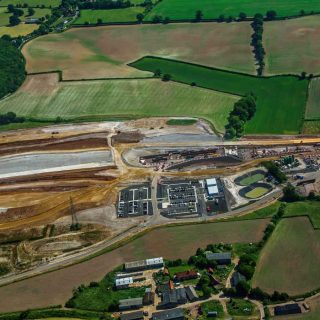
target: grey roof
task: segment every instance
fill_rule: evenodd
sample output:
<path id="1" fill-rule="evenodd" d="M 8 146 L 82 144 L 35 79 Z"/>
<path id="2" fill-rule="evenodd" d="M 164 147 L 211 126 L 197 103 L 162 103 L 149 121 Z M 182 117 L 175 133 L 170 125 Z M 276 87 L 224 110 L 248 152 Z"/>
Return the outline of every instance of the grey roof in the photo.
<path id="1" fill-rule="evenodd" d="M 231 280 L 232 286 L 237 286 L 238 283 L 242 281 L 246 281 L 246 277 L 237 271 L 233 273 Z"/>
<path id="2" fill-rule="evenodd" d="M 132 299 L 127 299 L 119 300 L 119 306 L 126 307 L 134 306 L 138 305 L 142 305 L 143 302 L 143 298 L 130 298 Z"/>
<path id="3" fill-rule="evenodd" d="M 144 318 L 143 312 L 141 311 L 135 311 L 137 312 L 125 313 L 127 314 L 122 314 L 120 318 L 122 320 L 139 320 Z"/>
<path id="4" fill-rule="evenodd" d="M 191 300 L 191 301 L 199 298 L 193 286 L 187 286 L 186 288 L 185 286 L 186 293 L 189 300 Z"/>
<path id="5" fill-rule="evenodd" d="M 224 252 L 218 253 L 206 252 L 206 258 L 209 260 L 231 260 L 231 252 Z"/>
<path id="6" fill-rule="evenodd" d="M 152 320 L 168 320 L 180 318 L 184 318 L 184 316 L 183 309 L 179 308 L 174 309 L 168 310 L 153 313 L 152 318 Z"/>
<path id="7" fill-rule="evenodd" d="M 187 299 L 186 291 L 185 288 L 179 288 L 175 290 L 176 292 L 177 300 L 180 301 L 186 301 Z"/>

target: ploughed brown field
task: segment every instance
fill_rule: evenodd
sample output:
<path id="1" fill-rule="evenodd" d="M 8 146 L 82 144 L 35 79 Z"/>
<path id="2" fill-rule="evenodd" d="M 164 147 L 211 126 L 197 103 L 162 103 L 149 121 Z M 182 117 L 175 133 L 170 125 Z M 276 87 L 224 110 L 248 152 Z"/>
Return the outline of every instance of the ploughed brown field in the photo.
<path id="1" fill-rule="evenodd" d="M 72 290 L 81 284 L 99 280 L 108 272 L 117 266 L 125 262 L 143 258 L 161 256 L 170 259 L 187 258 L 195 252 L 198 247 L 204 247 L 210 243 L 217 243 L 221 242 L 230 243 L 243 243 L 256 242 L 261 240 L 265 228 L 269 220 L 267 219 L 202 224 L 163 228 L 154 230 L 139 238 L 117 249 L 85 262 L 66 268 L 8 285 L 0 288 L 0 312 L 19 310 L 23 310 L 60 304 L 64 304 L 72 295 Z"/>
<path id="2" fill-rule="evenodd" d="M 150 75 L 150 73 L 137 70 L 128 66 L 127 63 L 132 62 L 147 55 L 152 55 L 186 61 L 205 65 L 251 73 L 255 73 L 254 61 L 250 45 L 251 30 L 250 23 L 236 23 L 223 24 L 211 23 L 154 25 L 120 26 L 108 26 L 92 28 L 75 28 L 63 33 L 46 35 L 29 42 L 22 49 L 27 61 L 27 69 L 29 73 L 62 70 L 64 79 L 83 79 L 113 77 L 133 77 Z"/>

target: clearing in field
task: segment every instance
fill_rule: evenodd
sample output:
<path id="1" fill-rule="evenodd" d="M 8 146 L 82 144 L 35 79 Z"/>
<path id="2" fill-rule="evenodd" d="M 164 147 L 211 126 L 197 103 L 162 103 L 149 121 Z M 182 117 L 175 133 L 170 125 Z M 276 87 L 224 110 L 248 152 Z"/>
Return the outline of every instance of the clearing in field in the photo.
<path id="1" fill-rule="evenodd" d="M 286 218 L 280 221 L 272 235 L 263 250 L 258 262 L 253 281 L 253 287 L 259 287 L 266 292 L 271 293 L 275 290 L 288 293 L 290 295 L 297 295 L 305 293 L 320 287 L 320 275 L 319 271 L 320 259 L 320 232 L 313 228 L 308 218 L 304 217 L 298 217 L 294 218 Z"/>
<path id="2" fill-rule="evenodd" d="M 263 36 L 266 53 L 265 63 L 266 61 L 266 73 L 271 74 L 282 74 L 295 73 L 299 74 L 303 72 L 316 74 L 320 72 L 320 58 L 319 54 L 320 46 L 320 21 L 319 16 L 311 16 L 302 18 L 268 22 L 264 24 L 264 34 Z"/>
<path id="3" fill-rule="evenodd" d="M 320 117 L 320 78 L 315 78 L 310 81 L 309 87 L 309 91 L 306 109 L 305 115 L 305 119 L 319 119 Z"/>
<path id="4" fill-rule="evenodd" d="M 206 118 L 212 122 L 218 131 L 223 132 L 228 114 L 239 97 L 232 95 L 189 86 L 172 82 L 166 83 L 158 79 L 106 80 L 58 82 L 57 73 L 29 76 L 23 85 L 16 93 L 0 102 L 0 113 L 11 111 L 28 118 L 53 119 L 59 116 L 64 119 L 68 119 L 112 116 L 127 117 L 170 116 L 190 116 Z"/>
<path id="5" fill-rule="evenodd" d="M 285 217 L 303 216 L 307 215 L 310 219 L 312 224 L 315 229 L 320 229 L 320 203 L 317 201 L 305 201 L 301 202 L 297 202 L 289 203 L 286 208 L 285 213 Z"/>
<path id="6" fill-rule="evenodd" d="M 164 17 L 168 17 L 173 20 L 190 19 L 194 19 L 197 10 L 201 10 L 203 14 L 203 19 L 217 19 L 220 15 L 224 15 L 226 18 L 230 16 L 237 18 L 240 12 L 244 12 L 250 17 L 257 13 L 265 14 L 269 10 L 275 10 L 278 16 L 282 17 L 299 15 L 301 10 L 305 10 L 306 14 L 312 11 L 320 11 L 320 3 L 316 0 L 258 0 L 235 0 L 231 1 L 227 0 L 164 0 L 157 4 L 154 8 L 147 16 L 147 20 L 151 20 L 153 16 L 158 15 Z"/>
<path id="7" fill-rule="evenodd" d="M 19 25 L 11 27 L 3 26 L 0 27 L 0 37 L 4 35 L 11 35 L 9 36 L 14 37 L 23 36 L 31 33 L 35 30 L 39 28 L 39 25 L 35 24 L 19 24 Z"/>
<path id="8" fill-rule="evenodd" d="M 255 116 L 247 124 L 245 128 L 245 133 L 250 134 L 263 134 L 267 133 L 282 134 L 297 134 L 301 130 L 305 107 L 308 87 L 308 80 L 301 80 L 297 77 L 293 76 L 255 77 L 238 73 L 231 73 L 224 70 L 213 69 L 197 65 L 186 64 L 178 61 L 151 57 L 146 57 L 131 64 L 131 65 L 141 70 L 154 72 L 159 68 L 163 74 L 167 73 L 171 75 L 173 80 L 189 84 L 195 82 L 198 86 L 239 95 L 245 95 L 251 92 L 257 96 L 257 110 Z"/>
<path id="9" fill-rule="evenodd" d="M 76 25 L 82 25 L 86 23 L 92 24 L 96 24 L 98 19 L 101 19 L 103 23 L 110 23 L 129 22 L 133 22 L 137 21 L 136 15 L 144 12 L 144 8 L 140 6 L 136 7 L 130 7 L 122 9 L 94 10 L 87 9 L 80 11 L 80 17 L 73 23 Z"/>
<path id="10" fill-rule="evenodd" d="M 24 46 L 22 51 L 26 58 L 28 72 L 42 72 L 56 70 L 63 70 L 63 79 L 79 79 L 117 77 L 127 77 L 146 76 L 145 72 L 138 71 L 125 65 L 147 55 L 152 55 L 175 58 L 205 65 L 214 66 L 251 73 L 255 73 L 254 61 L 249 43 L 252 31 L 250 23 L 240 23 L 220 24 L 214 23 L 184 24 L 152 25 L 120 26 L 108 26 L 91 28 L 75 28 L 63 33 L 46 35 L 29 42 Z"/>

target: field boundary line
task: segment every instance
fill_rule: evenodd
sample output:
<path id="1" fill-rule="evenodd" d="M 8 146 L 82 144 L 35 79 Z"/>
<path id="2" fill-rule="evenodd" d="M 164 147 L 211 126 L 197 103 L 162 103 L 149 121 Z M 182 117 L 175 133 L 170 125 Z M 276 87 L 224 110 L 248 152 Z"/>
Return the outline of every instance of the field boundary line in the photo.
<path id="1" fill-rule="evenodd" d="M 126 26 L 127 25 L 154 25 L 187 23 L 231 23 L 252 22 L 254 19 L 253 15 L 252 17 L 248 17 L 242 20 L 236 19 L 230 22 L 222 21 L 218 18 L 204 18 L 199 21 L 195 21 L 195 19 L 170 19 L 170 21 L 166 23 L 161 22 L 157 23 L 152 22 L 152 20 L 145 20 L 141 22 L 137 21 L 110 22 L 104 22 L 97 24 L 98 23 L 90 24 L 83 24 L 85 23 L 77 24 L 75 23 L 71 24 L 71 28 L 93 27 L 102 26 L 117 26 L 122 25 Z M 272 20 L 268 20 L 264 17 L 264 22 L 269 22 L 289 20 L 297 19 L 306 17 L 320 15 L 320 11 L 316 11 L 318 12 L 304 14 L 303 16 L 299 14 L 297 15 L 278 17 Z M 145 16 L 148 17 L 153 13 L 153 9 Z M 101 10 L 111 10 L 109 9 L 91 9 L 96 11 Z"/>
<path id="2" fill-rule="evenodd" d="M 290 76 L 292 77 L 299 78 L 300 77 L 296 74 L 292 74 L 288 73 L 289 74 L 284 74 L 265 76 L 258 76 L 251 74 L 237 71 L 233 71 L 225 69 L 203 65 L 195 63 L 184 61 L 168 58 L 159 57 L 151 55 L 147 55 L 143 57 L 142 57 L 135 61 L 127 64 L 128 66 L 133 67 L 137 69 L 139 69 L 131 65 L 141 61 L 145 58 L 157 59 L 161 60 L 174 62 L 203 68 L 211 70 L 216 71 L 224 72 L 232 74 L 244 76 L 260 79 L 269 79 L 279 77 L 286 77 Z"/>

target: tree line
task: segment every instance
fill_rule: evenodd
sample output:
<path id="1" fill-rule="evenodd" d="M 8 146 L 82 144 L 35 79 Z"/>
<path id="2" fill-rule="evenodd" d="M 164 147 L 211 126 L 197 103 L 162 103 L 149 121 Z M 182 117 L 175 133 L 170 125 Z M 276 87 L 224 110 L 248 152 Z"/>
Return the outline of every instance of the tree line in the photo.
<path id="1" fill-rule="evenodd" d="M 260 77 L 263 73 L 263 72 L 265 65 L 264 61 L 265 51 L 262 40 L 263 34 L 263 16 L 260 14 L 256 14 L 253 21 L 251 25 L 254 31 L 252 35 L 251 45 L 253 46 L 253 50 L 258 66 L 257 71 L 257 73 Z"/>
<path id="2" fill-rule="evenodd" d="M 79 2 L 78 7 L 79 5 L 79 9 L 97 9 L 95 10 L 102 9 L 119 9 L 126 8 L 132 6 L 133 6 L 130 1 L 116 0 L 118 1 L 108 0 L 97 0 L 99 1 L 91 2 Z"/>
<path id="3" fill-rule="evenodd" d="M 26 74 L 25 71 L 25 60 L 23 56 L 19 50 L 9 41 L 3 40 L 5 39 L 0 39 L 0 98 L 1 98 L 8 94 L 13 92 L 22 84 L 25 79 Z"/>
<path id="4" fill-rule="evenodd" d="M 224 129 L 226 129 L 225 136 L 226 139 L 232 139 L 236 137 L 241 137 L 242 133 L 243 134 L 245 123 L 251 119 L 254 115 L 256 111 L 256 98 L 253 94 L 249 94 L 238 101 L 234 104 L 234 108 L 230 113 L 228 117 L 228 122 Z"/>

